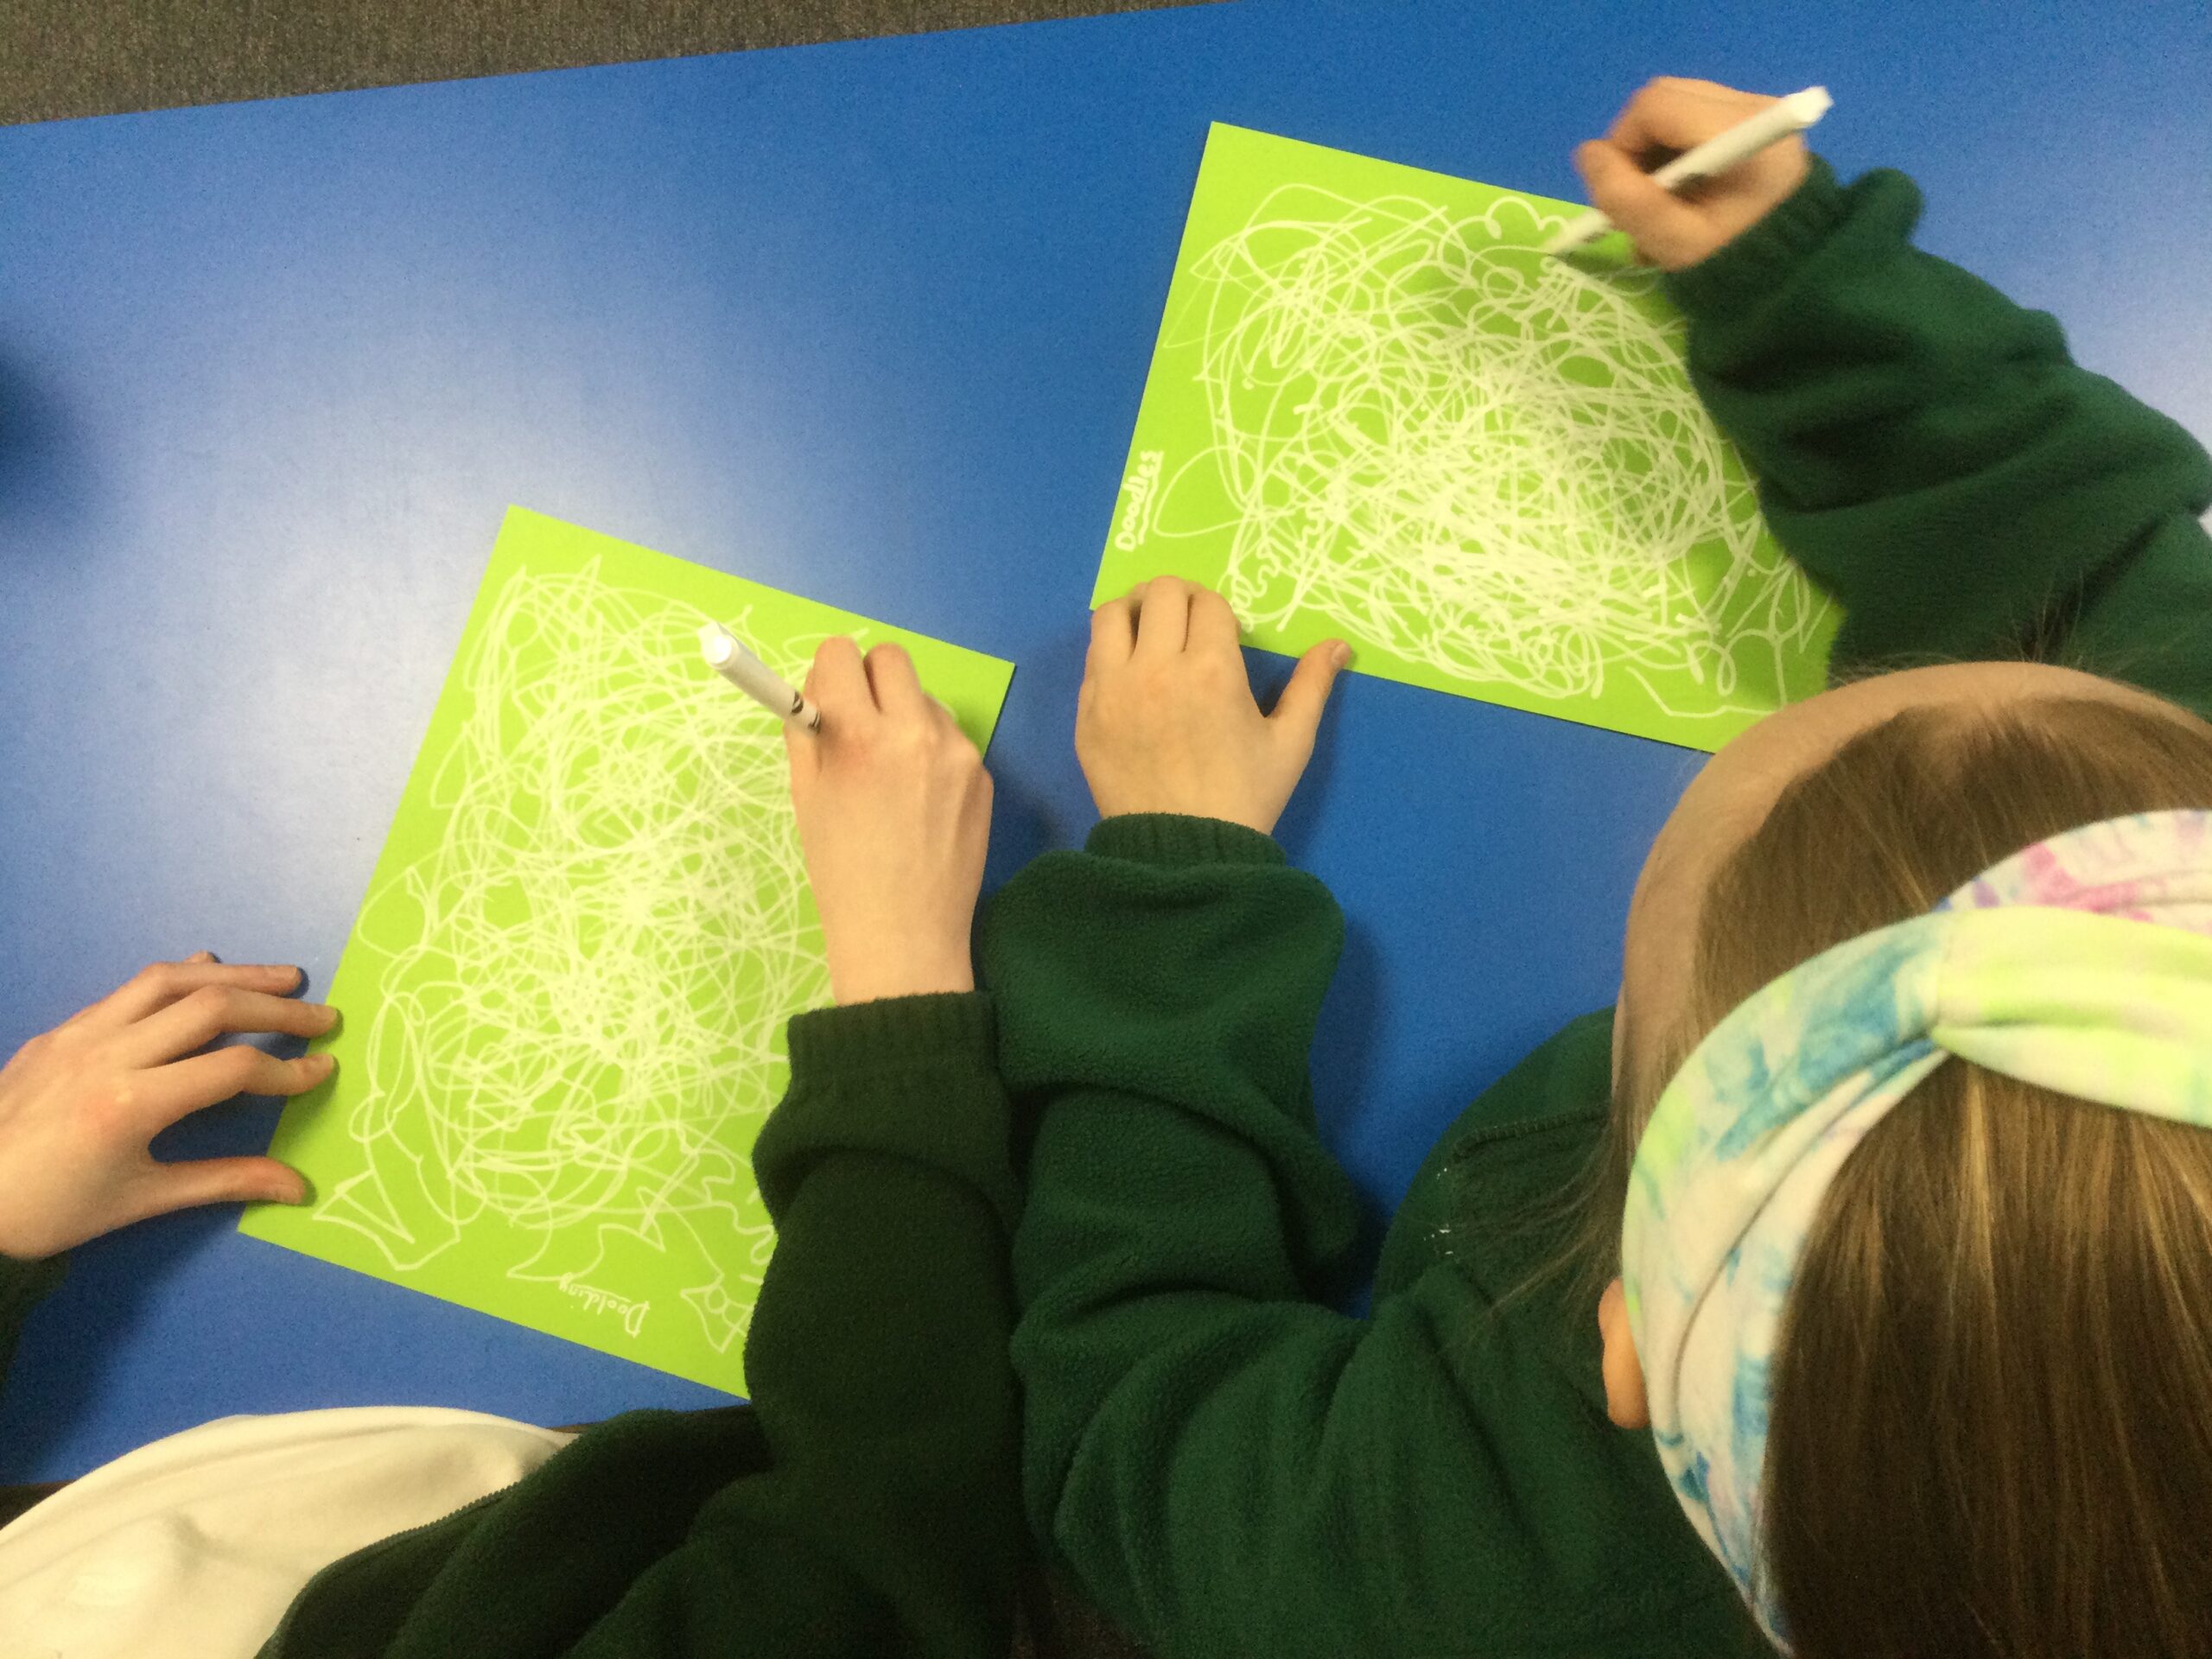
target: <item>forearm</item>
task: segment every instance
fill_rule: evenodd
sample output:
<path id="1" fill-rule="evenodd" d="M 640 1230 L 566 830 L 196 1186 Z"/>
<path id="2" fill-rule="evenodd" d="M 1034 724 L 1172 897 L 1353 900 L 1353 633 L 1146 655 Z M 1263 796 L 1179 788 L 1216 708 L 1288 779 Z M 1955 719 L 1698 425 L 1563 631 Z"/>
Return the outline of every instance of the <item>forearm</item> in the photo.
<path id="1" fill-rule="evenodd" d="M 2212 499 L 2212 464 L 2189 435 L 2107 380 L 2075 366 L 2053 319 L 2017 306 L 1976 277 L 1910 246 L 1919 194 L 1902 175 L 1878 172 L 1843 190 L 1821 164 L 1804 186 L 1751 232 L 1669 282 L 1691 320 L 1690 371 L 1710 410 L 1761 476 L 1761 499 L 1777 538 L 1847 608 L 1835 664 L 1851 672 L 1935 658 L 2058 658 L 2115 574 L 2139 558 L 2206 557 L 2196 518 Z"/>
<path id="2" fill-rule="evenodd" d="M 769 1362 L 753 1388 L 774 1461 L 768 1471 L 737 1482 L 706 1504 L 685 1553 L 747 1560 L 750 1651 L 1002 1656 L 1007 1651 L 1027 1536 L 1018 1497 L 1019 1403 L 1007 1351 L 1014 1319 L 1003 1234 L 974 1199 L 905 1163 L 859 1153 L 818 1170 L 786 1213 L 785 1237 L 796 1242 L 816 1231 L 864 1246 L 840 1249 L 836 1281 L 771 1267 L 747 1350 Z M 817 1646 L 831 1631 L 850 1631 L 855 1640 Z"/>
<path id="3" fill-rule="evenodd" d="M 33 1307 L 60 1283 L 67 1268 L 66 1254 L 29 1262 L 0 1256 L 0 1379 L 3 1379 L 12 1361 L 23 1324 Z"/>
<path id="4" fill-rule="evenodd" d="M 2063 644 L 2059 659 L 2065 664 L 2130 683 L 2190 709 L 2212 721 L 2212 542 L 2200 524 L 2177 515 L 2153 531 L 2139 556 L 2115 563 L 2088 590 L 2075 627 Z"/>
<path id="5" fill-rule="evenodd" d="M 779 1233 L 747 1343 L 748 1382 L 773 1456 L 772 1471 L 738 1483 L 708 1504 L 701 1529 L 734 1541 L 778 1537 L 809 1580 L 843 1576 L 855 1608 L 869 1608 L 915 1652 L 1004 1652 L 1024 1544 L 1017 1485 L 1019 1407 L 1007 1351 L 1014 1313 L 1007 1256 L 1014 1209 L 1007 1099 L 996 1077 L 988 1002 L 973 995 L 904 999 L 808 1015 L 792 1022 L 793 1085 L 755 1147 L 756 1166 Z"/>
<path id="6" fill-rule="evenodd" d="M 1013 1349 L 1026 1400 L 1022 1481 L 1031 1527 L 1122 1628 L 1164 1654 L 1204 1651 L 1208 1631 L 1263 1639 L 1275 1575 L 1311 1573 L 1316 1556 L 1294 1488 L 1312 1485 L 1332 1387 L 1364 1327 L 1301 1296 L 1279 1228 L 1265 1164 L 1194 1129 L 1188 1137 L 1163 1134 L 1141 1103 L 1096 1096 L 1065 1098 L 1040 1124 L 1031 1165 L 1033 1201 L 1017 1239 L 1015 1269 L 1026 1307 Z"/>
<path id="7" fill-rule="evenodd" d="M 1025 1486 L 1033 1527 L 1051 1538 L 1109 1611 L 1143 1635 L 1188 1633 L 1201 1586 L 1256 1533 L 1186 1524 L 1224 1470 L 1249 1481 L 1261 1422 L 1300 1432 L 1257 1401 L 1295 1395 L 1310 1406 L 1360 1329 L 1313 1301 L 1350 1249 L 1358 1214 L 1349 1181 L 1318 1141 L 1306 1075 L 1313 1025 L 1341 944 L 1341 918 L 1320 884 L 1289 868 L 1265 837 L 1210 821 L 1161 817 L 1107 820 L 1082 854 L 1052 854 L 1025 870 L 995 901 L 984 931 L 983 966 L 1000 1009 L 1001 1059 L 1009 1090 L 1037 1123 L 1014 1262 L 1024 1313 L 1014 1350 L 1026 1391 Z M 1290 1516 L 1247 1491 L 1257 1535 Z M 1224 1386 L 1243 1372 L 1261 1392 L 1245 1399 Z"/>
<path id="8" fill-rule="evenodd" d="M 1025 1115 L 1046 1122 L 1061 1114 L 1109 1112 L 1126 1122 L 1128 1132 L 1219 1181 L 1217 1198 L 1175 1220 L 1215 1228 L 1256 1198 L 1266 1205 L 1267 1225 L 1245 1230 L 1234 1260 L 1219 1253 L 1202 1280 L 1244 1294 L 1300 1295 L 1340 1268 L 1357 1225 L 1351 1185 L 1317 1136 L 1306 1067 L 1320 1006 L 1342 946 L 1342 917 L 1321 883 L 1287 865 L 1272 840 L 1224 823 L 1166 816 L 1109 818 L 1094 831 L 1085 853 L 1052 853 L 1033 863 L 993 901 L 983 932 L 982 964 L 998 1004 L 1001 1058 L 1007 1085 Z M 1191 1262 L 1130 1261 L 1129 1272 L 1184 1274 Z M 1029 1214 L 1054 1196 L 1030 1171 Z M 1160 1207 L 1138 1192 L 1131 1198 L 1148 1211 Z"/>

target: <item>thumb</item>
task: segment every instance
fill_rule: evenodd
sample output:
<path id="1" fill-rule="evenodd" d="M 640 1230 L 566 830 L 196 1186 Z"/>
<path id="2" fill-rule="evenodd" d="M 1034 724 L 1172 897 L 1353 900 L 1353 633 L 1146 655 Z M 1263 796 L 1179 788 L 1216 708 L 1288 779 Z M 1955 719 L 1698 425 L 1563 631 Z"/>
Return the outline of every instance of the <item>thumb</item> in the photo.
<path id="1" fill-rule="evenodd" d="M 1696 262 L 1713 239 L 1710 228 L 1694 208 L 1656 182 L 1621 149 L 1603 140 L 1592 140 L 1578 147 L 1573 159 L 1585 182 L 1592 203 L 1629 235 L 1641 254 L 1656 264 L 1671 269 Z"/>
<path id="2" fill-rule="evenodd" d="M 1303 744 L 1310 747 L 1338 674 L 1350 660 L 1350 648 L 1341 640 L 1331 640 L 1314 646 L 1302 656 L 1276 702 L 1269 721 L 1293 731 Z"/>
<path id="3" fill-rule="evenodd" d="M 130 1220 L 140 1220 L 180 1210 L 220 1203 L 261 1201 L 300 1204 L 310 1196 L 305 1179 L 288 1166 L 264 1155 L 191 1160 L 160 1166 L 137 1195 Z"/>

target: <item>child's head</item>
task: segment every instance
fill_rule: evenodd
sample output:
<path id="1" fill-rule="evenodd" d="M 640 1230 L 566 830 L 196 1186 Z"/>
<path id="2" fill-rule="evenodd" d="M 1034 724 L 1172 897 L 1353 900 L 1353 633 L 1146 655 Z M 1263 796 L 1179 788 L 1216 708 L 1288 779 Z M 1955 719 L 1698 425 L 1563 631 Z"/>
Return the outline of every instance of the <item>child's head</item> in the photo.
<path id="1" fill-rule="evenodd" d="M 1759 1548 L 1764 1582 L 1802 1655 L 2187 1650 L 2212 1618 L 2212 1554 L 2201 1546 L 2201 1516 L 2212 1511 L 2212 1133 L 2132 1111 L 2113 1110 L 1957 1058 L 1938 1065 L 1821 1180 L 1768 1372 Z M 2030 844 L 2122 814 L 2212 806 L 2212 726 L 2146 695 L 2064 669 L 1970 664 L 1892 675 L 1843 688 L 1777 715 L 1724 751 L 1691 787 L 1655 847 L 1635 898 L 1616 1049 L 1617 1103 L 1607 1202 L 1617 1218 L 1637 1142 L 1661 1091 L 1697 1045 L 1748 997 L 1831 947 L 1926 913 L 1954 890 Z M 1641 1420 L 1643 1387 L 1618 1287 L 1605 1302 L 1608 1395 L 1621 1421 Z"/>

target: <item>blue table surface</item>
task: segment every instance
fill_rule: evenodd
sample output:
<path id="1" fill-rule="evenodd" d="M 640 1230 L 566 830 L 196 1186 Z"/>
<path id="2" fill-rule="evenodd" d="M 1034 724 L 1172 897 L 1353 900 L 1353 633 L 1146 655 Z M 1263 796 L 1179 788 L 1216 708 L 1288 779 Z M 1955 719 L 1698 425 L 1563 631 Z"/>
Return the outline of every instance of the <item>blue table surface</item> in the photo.
<path id="1" fill-rule="evenodd" d="M 1806 3 L 1486 5 L 1243 3 L 0 130 L 0 1052 L 60 1020 L 146 960 L 210 947 L 233 959 L 296 960 L 327 984 L 509 501 L 1001 655 L 1020 664 L 990 759 L 999 785 L 990 885 L 1093 820 L 1069 741 L 1086 608 L 1207 123 L 1221 119 L 1543 194 L 1580 195 L 1567 157 L 1647 74 L 1684 72 L 1772 92 L 1824 81 L 1838 99 L 1818 143 L 1845 174 L 1894 163 L 1928 190 L 1923 244 L 2063 318 L 2082 360 L 2212 434 L 2212 10 L 2189 4 L 1880 8 Z M 1633 873 L 1696 758 L 1661 746 L 1360 677 L 1345 683 L 1281 838 L 1342 899 L 1350 938 L 1313 1061 L 1324 1130 L 1382 1213 L 1464 1102 L 1569 1015 L 1608 1001 Z M 449 1403 L 556 1424 L 720 1395 L 244 1237 L 222 1211 L 162 1219 L 78 1250 L 67 1286 L 31 1318 L 0 1408 L 0 1479 L 68 1476 L 156 1434 L 228 1413 L 387 1402 Z M 275 1109 L 242 1102 L 171 1135 L 167 1152 L 258 1149 Z"/>

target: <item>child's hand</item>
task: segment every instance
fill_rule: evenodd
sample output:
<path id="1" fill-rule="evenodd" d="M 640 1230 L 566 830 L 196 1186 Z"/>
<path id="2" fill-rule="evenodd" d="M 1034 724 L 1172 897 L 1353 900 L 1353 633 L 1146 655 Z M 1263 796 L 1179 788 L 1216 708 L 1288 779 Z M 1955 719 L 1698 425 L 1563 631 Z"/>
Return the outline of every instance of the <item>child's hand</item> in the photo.
<path id="1" fill-rule="evenodd" d="M 310 1038 L 329 1031 L 336 1017 L 331 1007 L 284 997 L 301 980 L 296 967 L 224 965 L 203 952 L 186 961 L 150 965 L 107 997 L 23 1046 L 0 1071 L 0 1255 L 27 1260 L 43 1257 L 140 1219 L 199 1205 L 259 1199 L 298 1203 L 307 1195 L 299 1174 L 268 1157 L 238 1157 L 162 1164 L 148 1152 L 154 1135 L 189 1114 L 244 1092 L 276 1096 L 298 1095 L 328 1077 L 334 1064 L 326 1054 L 283 1061 L 246 1045 L 199 1051 L 224 1033 L 270 1033 Z"/>
<path id="2" fill-rule="evenodd" d="M 1239 624 L 1220 594 L 1174 577 L 1163 575 L 1095 611 L 1077 722 L 1077 752 L 1102 817 L 1158 811 L 1223 819 L 1269 834 L 1305 769 L 1336 673 L 1349 658 L 1348 648 L 1334 639 L 1316 646 L 1302 657 L 1270 715 L 1262 716 L 1252 696 L 1238 645 Z"/>
<path id="3" fill-rule="evenodd" d="M 819 734 L 786 726 L 792 791 L 799 833 L 823 931 L 834 996 L 841 1005 L 904 995 L 973 990 L 969 939 L 987 845 L 993 786 L 977 751 L 944 708 L 923 692 L 908 654 L 896 645 L 878 645 L 863 658 L 852 640 L 836 637 L 820 646 L 803 689 L 822 714 Z"/>
<path id="4" fill-rule="evenodd" d="M 1807 176 L 1810 160 L 1802 137 L 1793 134 L 1721 174 L 1672 194 L 1649 181 L 1647 170 L 1739 123 L 1776 100 L 1702 80 L 1662 78 L 1649 83 L 1632 98 L 1605 138 L 1580 145 L 1573 157 L 1592 203 L 1633 240 L 1640 257 L 1669 270 L 1682 270 L 1709 257 L 1790 195 Z"/>

